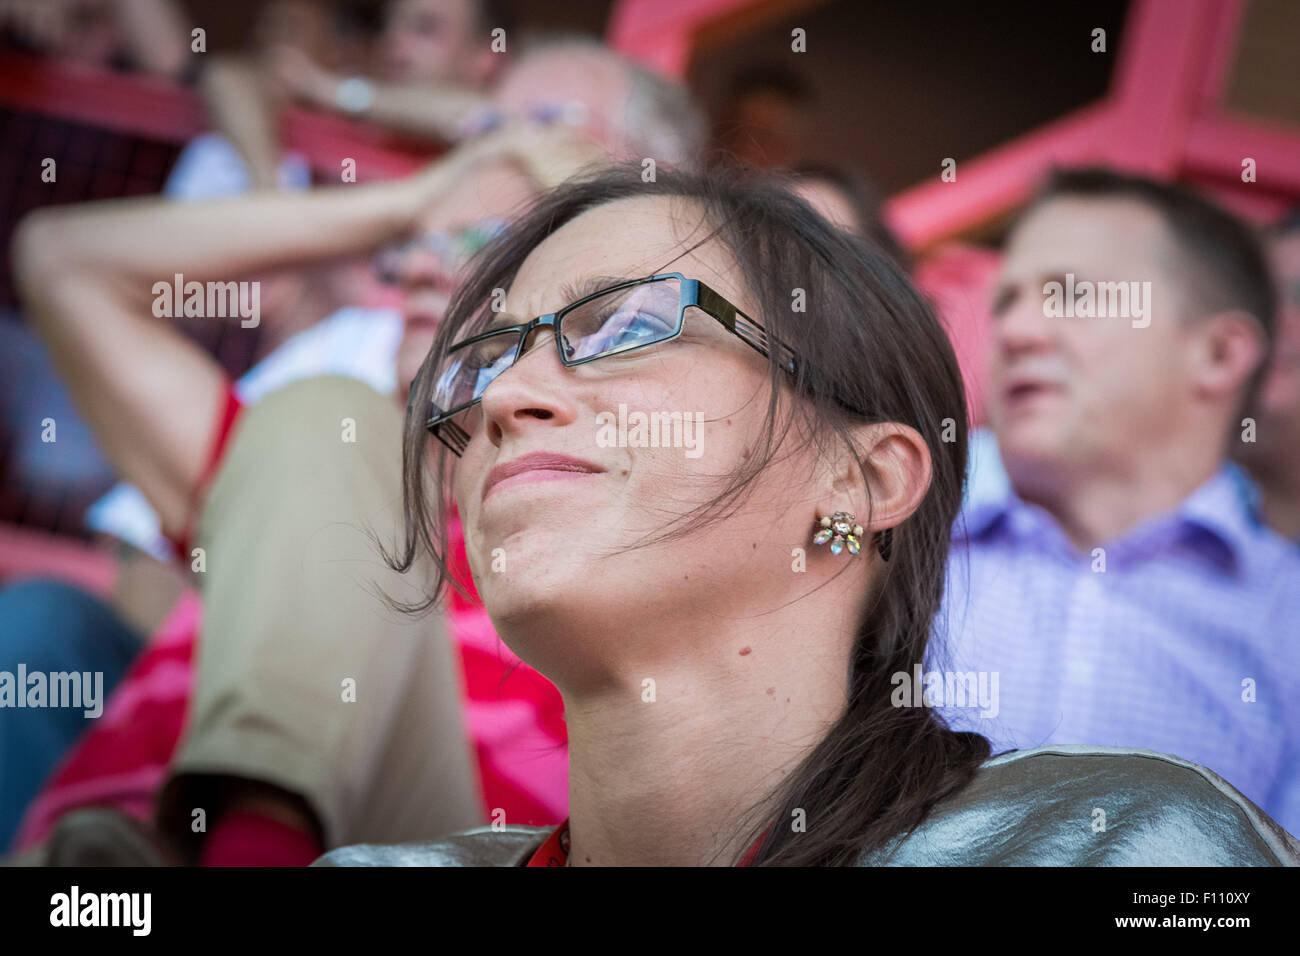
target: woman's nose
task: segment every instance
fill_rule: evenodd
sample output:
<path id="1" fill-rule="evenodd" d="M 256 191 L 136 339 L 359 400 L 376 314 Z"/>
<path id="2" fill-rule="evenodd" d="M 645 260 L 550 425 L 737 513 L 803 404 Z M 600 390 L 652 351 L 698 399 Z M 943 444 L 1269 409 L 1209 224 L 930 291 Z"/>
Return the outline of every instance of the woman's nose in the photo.
<path id="1" fill-rule="evenodd" d="M 553 344 L 554 331 L 552 327 L 543 326 L 533 330 L 524 345 L 524 354 L 511 366 L 498 375 L 482 393 L 481 404 L 492 441 L 498 445 L 506 434 L 514 434 L 529 424 L 544 421 L 554 426 L 568 424 L 576 420 L 576 409 L 562 378 L 570 372 L 559 360 Z"/>

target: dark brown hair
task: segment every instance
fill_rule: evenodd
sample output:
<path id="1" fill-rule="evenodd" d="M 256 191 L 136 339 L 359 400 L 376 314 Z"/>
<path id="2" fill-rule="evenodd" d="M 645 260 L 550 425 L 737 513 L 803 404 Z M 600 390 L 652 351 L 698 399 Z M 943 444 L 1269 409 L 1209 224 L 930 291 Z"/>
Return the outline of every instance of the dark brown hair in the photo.
<path id="1" fill-rule="evenodd" d="M 857 231 L 890 255 L 910 274 L 915 266 L 910 253 L 883 219 L 880 192 L 872 182 L 855 168 L 840 164 L 818 163 L 805 163 L 796 166 L 792 172 L 795 184 L 803 182 L 821 182 L 836 190 L 848 201 L 857 221 Z"/>
<path id="2" fill-rule="evenodd" d="M 669 527 L 657 541 L 677 537 L 729 513 L 775 454 L 846 443 L 862 462 L 852 432 L 866 421 L 910 424 L 926 439 L 933 461 L 931 485 L 913 516 L 894 530 L 891 560 L 881 567 L 872 606 L 860 625 L 846 676 L 849 704 L 841 717 L 765 805 L 779 807 L 775 816 L 738 822 L 747 846 L 776 821 L 752 865 L 833 865 L 854 863 L 859 855 L 920 824 L 935 803 L 965 786 L 990 753 L 985 737 L 950 731 L 930 707 L 893 707 L 894 676 L 922 663 L 944 587 L 951 529 L 960 505 L 966 461 L 966 406 L 956 359 L 940 324 L 893 258 L 867 242 L 837 229 L 786 190 L 786 183 L 747 171 L 659 172 L 656 183 L 642 182 L 640 166 L 613 166 L 568 182 L 539 200 L 475 260 L 411 389 L 404 439 L 405 538 L 389 561 L 397 570 L 409 570 L 423 551 L 432 556 L 437 572 L 427 609 L 449 581 L 446 524 L 448 451 L 429 469 L 425 423 L 439 358 L 454 343 L 488 321 L 492 290 L 508 288 L 528 254 L 556 230 L 585 211 L 620 199 L 663 196 L 691 203 L 705 211 L 709 238 L 722 242 L 737 262 L 768 334 L 793 346 L 803 359 L 794 375 L 770 360 L 771 387 L 764 443 L 742 464 L 719 496 Z M 807 311 L 791 310 L 794 289 L 804 289 Z M 795 833 L 789 823 L 800 810 L 807 830 Z M 862 560 L 879 560 L 868 546 Z"/>

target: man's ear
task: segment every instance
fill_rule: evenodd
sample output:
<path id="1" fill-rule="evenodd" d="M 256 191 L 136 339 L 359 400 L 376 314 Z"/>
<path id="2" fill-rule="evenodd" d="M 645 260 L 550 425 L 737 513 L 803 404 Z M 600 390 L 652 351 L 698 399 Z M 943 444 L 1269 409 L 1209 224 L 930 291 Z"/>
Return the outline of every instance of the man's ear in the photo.
<path id="1" fill-rule="evenodd" d="M 822 503 L 827 515 L 836 510 L 852 510 L 867 535 L 897 526 L 913 514 L 929 489 L 933 466 L 929 447 L 921 435 L 912 427 L 901 423 L 887 422 L 861 426 L 854 431 L 854 439 L 862 459 L 862 467 L 848 452 L 836 461 L 829 500 Z M 864 483 L 864 471 L 869 488 Z"/>
<path id="2" fill-rule="evenodd" d="M 1192 382 L 1198 394 L 1210 398 L 1225 398 L 1238 393 L 1256 370 L 1266 359 L 1267 351 L 1266 339 L 1257 319 L 1245 312 L 1234 310 L 1220 313 L 1198 320 L 1194 332 L 1190 357 Z"/>

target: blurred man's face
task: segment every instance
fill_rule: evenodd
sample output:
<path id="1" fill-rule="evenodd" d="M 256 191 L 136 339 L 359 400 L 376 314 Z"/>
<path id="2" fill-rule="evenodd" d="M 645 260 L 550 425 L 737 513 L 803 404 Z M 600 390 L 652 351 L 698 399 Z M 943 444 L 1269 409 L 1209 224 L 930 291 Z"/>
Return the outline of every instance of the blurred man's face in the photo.
<path id="1" fill-rule="evenodd" d="M 1131 200 L 1062 198 L 1048 202 L 1029 214 L 1010 237 L 994 299 L 988 415 L 1014 484 L 1052 482 L 1052 476 L 1126 470 L 1125 463 L 1175 431 L 1198 426 L 1182 413 L 1191 394 L 1186 325 L 1180 321 L 1182 301 L 1166 231 L 1157 212 Z M 1080 282 L 1150 282 L 1145 321 L 1126 317 L 1056 317 L 1049 315 L 1045 283 L 1065 283 L 1072 273 L 1077 290 Z"/>
<path id="2" fill-rule="evenodd" d="M 389 7 L 379 46 L 379 69 L 384 79 L 394 83 L 453 82 L 473 85 L 483 81 L 484 64 L 490 56 L 489 37 L 477 35 L 477 5 L 471 0 L 394 0 Z"/>
<path id="3" fill-rule="evenodd" d="M 586 118 L 582 125 L 617 150 L 629 83 L 628 75 L 616 58 L 567 48 L 528 56 L 513 66 L 502 78 L 493 95 L 493 105 L 513 119 L 526 119 L 541 107 L 579 103 Z M 397 361 L 401 396 L 423 363 L 465 265 L 464 261 L 416 245 L 402 254 L 397 277 L 401 285 L 405 329 Z M 508 220 L 537 195 L 537 183 L 510 164 L 497 163 L 481 167 L 421 223 L 423 229 L 455 239 L 491 220 Z"/>
<path id="4" fill-rule="evenodd" d="M 298 47 L 319 63 L 332 65 L 331 24 L 328 10 L 321 4 L 307 0 L 275 0 L 262 8 L 254 29 L 254 40 L 263 50 L 285 45 Z"/>
<path id="5" fill-rule="evenodd" d="M 404 402 L 407 386 L 417 373 L 428 352 L 465 264 L 464 258 L 415 243 L 401 254 L 396 277 L 402 289 L 401 306 L 405 326 L 397 357 L 398 393 Z M 420 224 L 425 233 L 443 233 L 452 240 L 488 220 L 508 218 L 535 195 L 536 188 L 533 181 L 509 165 L 499 164 L 483 167 Z"/>
<path id="6" fill-rule="evenodd" d="M 56 55 L 66 59 L 107 67 L 123 43 L 112 6 L 107 0 L 78 0 L 67 5 L 66 15 L 63 21 L 64 30 L 59 37 Z"/>
<path id="7" fill-rule="evenodd" d="M 566 47 L 552 51 L 544 51 L 524 58 L 505 73 L 493 93 L 493 105 L 503 113 L 513 118 L 526 120 L 548 107 L 573 106 L 575 124 L 588 130 L 593 136 L 603 139 L 611 151 L 617 152 L 624 119 L 623 112 L 629 93 L 630 77 L 616 58 L 586 50 Z"/>

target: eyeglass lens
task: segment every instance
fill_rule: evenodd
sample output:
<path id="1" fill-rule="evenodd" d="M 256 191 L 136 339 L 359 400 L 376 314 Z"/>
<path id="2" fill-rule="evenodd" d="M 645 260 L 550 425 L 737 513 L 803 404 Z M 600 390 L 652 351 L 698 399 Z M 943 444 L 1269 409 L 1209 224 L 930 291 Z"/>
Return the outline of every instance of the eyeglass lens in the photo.
<path id="1" fill-rule="evenodd" d="M 558 319 L 558 334 L 565 360 L 571 363 L 613 355 L 672 338 L 678 333 L 681 310 L 681 283 L 675 277 L 625 287 L 593 298 L 562 313 Z M 520 331 L 512 330 L 482 339 L 450 353 L 436 382 L 433 395 L 433 415 L 457 408 L 479 399 L 492 381 L 513 364 L 520 345 Z M 471 435 L 472 425 L 468 413 L 463 421 L 460 415 L 453 421 Z"/>

